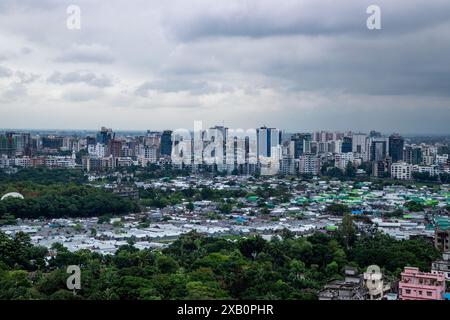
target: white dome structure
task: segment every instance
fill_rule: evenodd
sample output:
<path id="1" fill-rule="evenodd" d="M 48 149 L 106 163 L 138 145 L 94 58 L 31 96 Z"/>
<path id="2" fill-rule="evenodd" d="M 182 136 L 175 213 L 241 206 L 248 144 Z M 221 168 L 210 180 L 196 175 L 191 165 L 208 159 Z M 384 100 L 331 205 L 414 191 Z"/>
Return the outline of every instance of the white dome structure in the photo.
<path id="1" fill-rule="evenodd" d="M 7 198 L 17 198 L 24 199 L 23 195 L 17 192 L 11 192 L 6 194 L 1 197 L 1 200 L 3 200 Z"/>

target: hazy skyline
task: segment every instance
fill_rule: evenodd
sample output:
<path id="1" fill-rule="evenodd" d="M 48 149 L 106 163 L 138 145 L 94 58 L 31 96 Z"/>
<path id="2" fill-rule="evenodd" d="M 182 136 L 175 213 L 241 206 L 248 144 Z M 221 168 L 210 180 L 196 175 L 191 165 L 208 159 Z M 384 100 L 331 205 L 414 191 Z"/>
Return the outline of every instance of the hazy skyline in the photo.
<path id="1" fill-rule="evenodd" d="M 0 128 L 19 128 L 94 129 L 105 126 L 120 130 L 138 130 L 192 127 L 195 120 L 201 120 L 208 126 L 222 123 L 233 128 L 249 128 L 264 125 L 283 128 L 287 131 L 344 130 L 363 131 L 378 130 L 384 132 L 449 134 L 450 128 L 450 2 L 446 0 L 377 1 L 355 0 L 341 1 L 257 1 L 209 0 L 127 1 L 1 0 L 0 8 Z M 382 30 L 368 30 L 366 26 L 366 7 L 376 3 L 381 9 Z M 81 30 L 70 30 L 66 28 L 67 7 L 73 4 L 81 7 Z"/>

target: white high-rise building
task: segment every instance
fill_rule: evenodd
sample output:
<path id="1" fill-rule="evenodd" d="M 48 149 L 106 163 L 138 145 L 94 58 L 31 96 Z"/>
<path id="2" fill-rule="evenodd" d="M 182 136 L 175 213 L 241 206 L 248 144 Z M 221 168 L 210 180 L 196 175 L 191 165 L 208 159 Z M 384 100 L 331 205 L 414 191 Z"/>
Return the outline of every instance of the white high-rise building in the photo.
<path id="1" fill-rule="evenodd" d="M 342 170 L 345 170 L 347 166 L 348 162 L 350 162 L 353 164 L 355 157 L 354 159 L 354 154 L 351 152 L 347 153 L 343 153 L 337 154 L 335 156 L 335 167 L 336 167 Z"/>
<path id="2" fill-rule="evenodd" d="M 101 158 L 106 156 L 106 145 L 100 143 L 96 143 L 98 144 L 88 146 L 88 153 L 89 155 L 94 157 Z"/>
<path id="3" fill-rule="evenodd" d="M 391 177 L 395 179 L 404 180 L 410 180 L 412 179 L 413 165 L 409 164 L 405 162 L 396 162 L 391 165 Z"/>

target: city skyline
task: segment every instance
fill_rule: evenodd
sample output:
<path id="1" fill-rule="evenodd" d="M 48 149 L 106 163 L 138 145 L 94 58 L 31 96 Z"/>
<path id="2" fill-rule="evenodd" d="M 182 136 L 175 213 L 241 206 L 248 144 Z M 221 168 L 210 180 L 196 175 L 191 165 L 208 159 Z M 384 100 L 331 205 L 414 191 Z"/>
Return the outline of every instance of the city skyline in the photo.
<path id="1" fill-rule="evenodd" d="M 0 127 L 67 130 L 71 129 L 94 130 L 102 123 L 117 130 L 138 130 L 174 128 L 191 128 L 193 121 L 199 119 L 212 125 L 223 121 L 236 128 L 256 128 L 266 123 L 289 132 L 309 132 L 323 128 L 335 130 L 398 132 L 402 134 L 448 134 L 448 120 L 450 116 L 449 78 L 450 34 L 450 5 L 448 1 L 434 0 L 420 6 L 421 1 L 377 1 L 381 11 L 381 30 L 369 30 L 366 25 L 367 9 L 373 2 L 352 0 L 338 6 L 331 2 L 303 1 L 285 1 L 282 6 L 273 1 L 216 1 L 212 3 L 200 0 L 189 3 L 174 0 L 161 3 L 154 1 L 112 2 L 79 0 L 76 4 L 80 9 L 81 26 L 79 30 L 67 29 L 69 1 L 5 1 L 0 5 Z"/>
<path id="2" fill-rule="evenodd" d="M 0 301 L 33 301 L 32 308 L 14 308 L 14 313 L 26 310 L 36 313 L 64 315 L 70 302 L 116 301 L 97 309 L 101 315 L 136 312 L 139 306 L 170 318 L 254 317 L 284 319 L 306 306 L 323 313 L 312 301 L 344 301 L 343 309 L 349 301 L 450 301 L 450 0 L 441 0 L 93 0 L 0 0 Z M 145 301 L 122 309 L 120 301 Z M 53 309 L 63 300 L 63 313 Z"/>
<path id="3" fill-rule="evenodd" d="M 0 127 L 0 132 L 21 132 L 64 133 L 82 132 L 87 133 L 94 133 L 103 127 L 112 128 L 117 133 L 142 133 L 144 134 L 148 131 L 156 131 L 161 132 L 166 130 L 186 129 L 193 133 L 194 128 L 183 128 L 167 127 L 136 129 L 131 128 L 119 129 L 106 125 L 101 124 L 97 127 L 93 128 L 28 128 L 5 127 L 5 128 Z M 399 134 L 406 137 L 424 137 L 428 136 L 445 137 L 450 135 L 450 131 L 441 133 L 415 133 L 413 132 L 407 133 L 399 131 L 394 128 L 392 130 L 384 131 L 377 130 L 377 128 L 370 128 L 362 130 L 355 130 L 350 128 L 339 130 L 327 128 L 318 128 L 311 130 L 306 130 L 298 129 L 288 130 L 282 127 L 276 127 L 281 131 L 283 135 L 287 135 L 299 133 L 329 132 L 350 133 L 363 133 L 368 134 L 372 131 L 377 132 L 384 136 L 395 134 Z M 262 124 L 258 126 L 250 128 L 234 128 L 237 129 L 257 129 L 265 126 L 267 124 Z M 206 130 L 216 125 L 212 124 L 204 127 L 202 130 Z M 226 128 L 233 128 L 229 126 L 225 125 Z M 276 128 L 273 126 L 266 126 L 269 127 Z"/>

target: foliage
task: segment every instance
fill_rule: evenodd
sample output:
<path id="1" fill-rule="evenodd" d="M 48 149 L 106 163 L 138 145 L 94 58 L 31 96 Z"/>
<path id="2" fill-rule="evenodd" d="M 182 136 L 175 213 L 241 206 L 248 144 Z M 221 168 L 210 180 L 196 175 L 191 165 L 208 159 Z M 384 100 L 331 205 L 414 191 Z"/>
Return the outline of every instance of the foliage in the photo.
<path id="1" fill-rule="evenodd" d="M 419 212 L 424 210 L 424 206 L 420 203 L 415 201 L 407 201 L 409 202 L 405 202 L 404 206 L 410 211 L 415 212 Z"/>
<path id="2" fill-rule="evenodd" d="M 53 184 L 45 185 L 29 182 L 14 183 L 0 184 L 0 194 L 12 191 L 17 191 L 24 195 L 25 199 L 13 198 L 7 198 L 0 202 L 0 216 L 3 220 L 7 216 L 13 215 L 17 218 L 35 218 L 44 217 L 49 218 L 72 217 L 86 217 L 97 216 L 105 214 L 124 214 L 137 211 L 139 209 L 136 203 L 128 199 L 123 198 L 108 191 L 103 189 L 88 186 L 71 184 Z"/>
<path id="3" fill-rule="evenodd" d="M 334 235 L 317 233 L 307 237 L 297 237 L 286 231 L 282 232 L 282 237 L 267 241 L 259 236 L 242 238 L 237 241 L 207 237 L 194 232 L 183 235 L 163 251 L 138 250 L 131 244 L 120 247 L 114 255 L 105 256 L 86 250 L 71 252 L 59 243 L 51 248 L 56 254 L 45 265 L 46 249 L 32 246 L 28 235 L 18 233 L 14 239 L 0 232 L 0 299 L 99 299 L 103 300 L 130 299 L 154 300 L 159 299 L 316 299 L 318 291 L 327 281 L 340 277 L 344 265 L 354 265 L 362 270 L 373 264 L 379 265 L 383 271 L 395 276 L 407 265 L 416 266 L 425 271 L 429 271 L 431 262 L 440 255 L 429 242 L 418 240 L 408 240 L 398 241 L 386 235 L 376 234 L 372 237 L 355 238 L 351 217 L 346 214 L 342 228 Z M 72 264 L 81 265 L 82 287 L 75 294 L 66 288 L 66 266 Z"/>
<path id="4" fill-rule="evenodd" d="M 350 209 L 344 204 L 334 203 L 327 206 L 326 210 L 325 210 L 327 214 L 329 214 L 337 216 L 342 216 L 346 213 L 350 213 Z"/>
<path id="5" fill-rule="evenodd" d="M 51 169 L 49 168 L 24 168 L 13 174 L 7 174 L 0 169 L 0 180 L 3 183 L 30 182 L 45 185 L 56 183 L 83 183 L 87 181 L 87 178 L 82 171 L 78 169 L 56 168 Z"/>

